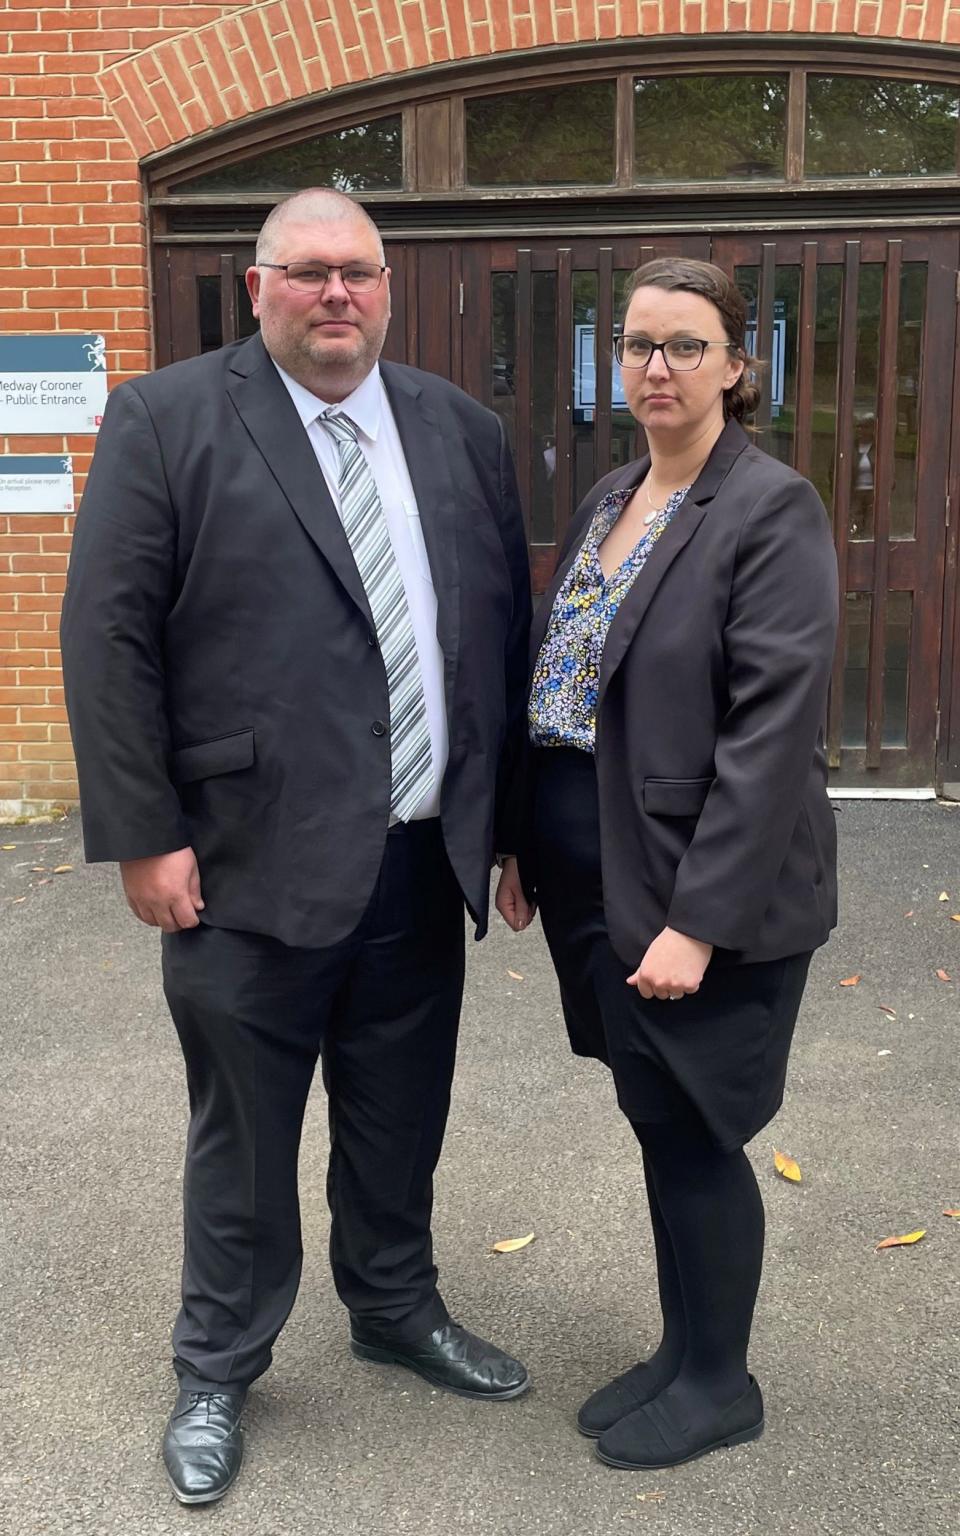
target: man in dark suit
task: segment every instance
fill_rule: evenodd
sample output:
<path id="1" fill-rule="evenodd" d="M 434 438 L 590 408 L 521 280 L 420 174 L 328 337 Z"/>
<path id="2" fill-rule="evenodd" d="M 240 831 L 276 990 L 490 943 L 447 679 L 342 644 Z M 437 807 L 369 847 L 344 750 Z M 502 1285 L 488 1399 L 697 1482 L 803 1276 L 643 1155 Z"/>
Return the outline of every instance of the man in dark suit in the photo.
<path id="1" fill-rule="evenodd" d="M 525 541 L 512 464 L 500 421 L 445 380 L 379 359 L 390 315 L 389 276 L 375 224 L 343 194 L 312 190 L 290 197 L 267 217 L 247 279 L 260 335 L 119 387 L 111 394 L 76 529 L 61 635 L 69 710 L 77 757 L 87 858 L 119 861 L 127 901 L 141 921 L 162 927 L 164 987 L 185 1056 L 191 1112 L 186 1166 L 183 1301 L 173 1338 L 180 1393 L 163 1442 L 168 1475 L 181 1502 L 220 1498 L 241 1466 L 240 1415 L 247 1386 L 264 1371 L 296 1294 L 302 1264 L 296 1166 L 304 1107 L 318 1055 L 330 1106 L 331 1265 L 358 1357 L 409 1366 L 435 1385 L 472 1398 L 513 1398 L 529 1385 L 525 1367 L 451 1320 L 437 1290 L 430 1235 L 432 1180 L 447 1116 L 464 972 L 463 902 L 483 937 L 493 850 L 514 841 L 497 808 L 512 746 L 522 735 L 529 588 Z"/>

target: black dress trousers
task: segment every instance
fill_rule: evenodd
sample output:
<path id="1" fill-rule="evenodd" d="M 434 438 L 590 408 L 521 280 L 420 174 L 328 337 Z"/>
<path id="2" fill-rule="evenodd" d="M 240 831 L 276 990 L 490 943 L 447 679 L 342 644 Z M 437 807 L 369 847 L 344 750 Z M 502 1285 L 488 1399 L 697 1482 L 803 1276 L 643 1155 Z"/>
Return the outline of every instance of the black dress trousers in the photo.
<path id="1" fill-rule="evenodd" d="M 593 755 L 571 747 L 537 749 L 534 825 L 537 894 L 544 931 L 559 980 L 566 1023 L 574 1052 L 603 1060 L 612 1071 L 620 1108 L 632 1123 L 698 1123 L 720 1151 L 740 1149 L 774 1116 L 782 1104 L 790 1049 L 811 956 L 808 952 L 755 963 L 735 964 L 729 952 L 715 950 L 698 992 L 675 1000 L 645 999 L 625 979 L 633 969 L 612 949 L 604 911 L 596 769 Z"/>
<path id="2" fill-rule="evenodd" d="M 181 1309 L 174 1330 L 175 1367 L 182 1386 L 193 1390 L 243 1388 L 268 1368 L 273 1345 L 296 1299 L 302 1261 L 297 1168 L 303 1115 L 318 1055 L 328 1096 L 331 1147 L 328 1174 L 333 1276 L 340 1298 L 365 1329 L 413 1339 L 443 1324 L 449 1316 L 437 1291 L 430 1230 L 435 1171 L 448 1113 L 464 973 L 464 906 L 436 818 L 391 828 L 376 889 L 358 929 L 346 941 L 326 949 L 291 948 L 270 937 L 204 926 L 163 937 L 164 987 L 186 1062 L 191 1113 L 184 1182 L 184 1256 Z"/>

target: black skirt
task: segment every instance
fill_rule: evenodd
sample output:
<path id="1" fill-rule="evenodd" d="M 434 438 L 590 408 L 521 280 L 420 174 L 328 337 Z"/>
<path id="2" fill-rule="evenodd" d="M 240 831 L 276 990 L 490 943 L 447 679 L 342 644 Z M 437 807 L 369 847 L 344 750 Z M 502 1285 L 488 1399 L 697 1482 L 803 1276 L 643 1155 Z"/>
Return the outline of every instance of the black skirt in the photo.
<path id="1" fill-rule="evenodd" d="M 545 934 L 557 974 L 571 1046 L 577 1054 L 600 1059 L 611 1068 L 620 1107 L 630 1120 L 661 1123 L 697 1117 L 720 1150 L 733 1151 L 743 1146 L 775 1115 L 782 1103 L 789 1052 L 811 956 L 810 952 L 751 964 L 710 963 L 698 992 L 675 1001 L 647 1000 L 625 981 L 631 970 L 610 945 L 604 914 L 595 762 L 591 754 L 572 748 L 543 748 L 537 752 L 534 827 L 537 894 Z"/>

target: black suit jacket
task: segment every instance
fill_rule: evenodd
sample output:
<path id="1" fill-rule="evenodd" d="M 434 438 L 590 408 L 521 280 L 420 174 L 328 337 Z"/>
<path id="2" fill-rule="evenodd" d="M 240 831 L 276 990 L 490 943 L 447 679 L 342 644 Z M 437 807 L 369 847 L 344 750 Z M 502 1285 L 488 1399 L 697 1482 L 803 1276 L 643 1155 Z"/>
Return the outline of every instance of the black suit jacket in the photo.
<path id="1" fill-rule="evenodd" d="M 127 860 L 193 845 L 199 864 L 208 924 L 271 934 L 292 945 L 329 946 L 354 930 L 370 899 L 382 859 L 389 818 L 390 747 L 377 722 L 389 721 L 387 682 L 363 586 L 310 441 L 259 336 L 119 386 L 110 397 L 76 528 L 63 614 L 62 643 L 68 706 L 79 772 L 85 845 L 89 860 Z M 529 610 L 528 562 L 513 467 L 499 419 L 444 380 L 405 366 L 380 364 L 414 486 L 437 597 L 450 749 L 440 802 L 443 833 L 450 860 L 481 937 L 486 925 L 498 774 L 522 732 Z M 517 834 L 505 824 L 495 835 L 504 846 Z"/>
<path id="2" fill-rule="evenodd" d="M 604 896 L 609 938 L 631 969 L 665 925 L 717 946 L 716 963 L 767 960 L 811 949 L 824 942 L 836 919 L 836 826 L 827 796 L 823 728 L 838 616 L 837 563 L 825 510 L 810 482 L 754 446 L 737 423 L 729 422 L 681 508 L 658 542 L 610 626 L 601 666 L 596 743 Z M 555 596 L 581 546 L 599 501 L 609 490 L 638 485 L 650 464 L 644 458 L 606 476 L 587 496 L 571 525 L 554 579 L 533 621 L 530 662 L 537 659 Z M 536 868 L 527 844 L 520 870 L 529 895 L 536 889 Z"/>

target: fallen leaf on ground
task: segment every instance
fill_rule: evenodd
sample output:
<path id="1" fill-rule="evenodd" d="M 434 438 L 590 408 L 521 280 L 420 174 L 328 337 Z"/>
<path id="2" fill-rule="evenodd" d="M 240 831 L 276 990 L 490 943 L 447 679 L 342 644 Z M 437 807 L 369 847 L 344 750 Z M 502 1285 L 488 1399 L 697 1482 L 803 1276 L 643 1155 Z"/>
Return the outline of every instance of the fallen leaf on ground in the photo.
<path id="1" fill-rule="evenodd" d="M 518 981 L 522 981 L 524 978 L 522 974 L 508 968 L 507 973 L 511 978 Z"/>
<path id="2" fill-rule="evenodd" d="M 7 845 L 0 845 L 3 851 L 10 851 L 15 849 L 19 845 L 15 844 L 9 844 Z"/>
<path id="3" fill-rule="evenodd" d="M 948 982 L 952 981 L 952 977 L 945 969 L 939 968 L 936 972 L 937 977 L 943 982 Z"/>
<path id="4" fill-rule="evenodd" d="M 531 1231 L 525 1237 L 508 1239 L 497 1242 L 492 1246 L 491 1252 L 500 1253 L 510 1253 L 523 1248 L 534 1240 L 535 1233 Z"/>
<path id="5" fill-rule="evenodd" d="M 925 1229 L 920 1229 L 903 1236 L 896 1236 L 888 1237 L 877 1245 L 875 1251 L 901 1246 L 908 1246 L 916 1243 L 926 1235 Z"/>
<path id="6" fill-rule="evenodd" d="M 37 873 L 46 873 L 46 866 L 30 866 L 30 872 Z"/>
<path id="7" fill-rule="evenodd" d="M 774 1162 L 776 1170 L 788 1181 L 799 1183 L 803 1180 L 799 1164 L 792 1158 L 774 1149 Z"/>
<path id="8" fill-rule="evenodd" d="M 21 904 L 26 901 L 27 897 L 21 897 L 17 898 L 11 898 L 13 904 Z"/>
<path id="9" fill-rule="evenodd" d="M 951 914 L 951 919 L 952 921 L 960 923 L 960 913 Z"/>
<path id="10" fill-rule="evenodd" d="M 892 1019 L 897 1017 L 895 1010 L 888 1005 L 881 1004 L 877 1007 Z"/>
<path id="11" fill-rule="evenodd" d="M 859 973 L 838 982 L 841 987 L 852 987 L 857 985 L 861 979 L 861 975 Z"/>
<path id="12" fill-rule="evenodd" d="M 949 901 L 949 897 L 947 891 L 942 891 L 937 899 L 941 902 L 945 902 Z"/>
<path id="13" fill-rule="evenodd" d="M 948 1208 L 943 1211 L 944 1216 L 955 1218 L 960 1218 L 960 1208 Z"/>
<path id="14" fill-rule="evenodd" d="M 904 913 L 904 917 L 907 918 L 913 917 L 914 913 L 913 909 L 912 909 Z"/>
<path id="15" fill-rule="evenodd" d="M 884 1057 L 889 1056 L 893 1053 L 888 1049 L 883 1049 L 878 1051 L 878 1057 Z"/>
<path id="16" fill-rule="evenodd" d="M 73 871 L 73 866 L 69 864 L 62 864 L 64 865 L 56 866 L 53 870 L 54 875 Z"/>

